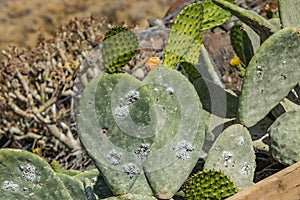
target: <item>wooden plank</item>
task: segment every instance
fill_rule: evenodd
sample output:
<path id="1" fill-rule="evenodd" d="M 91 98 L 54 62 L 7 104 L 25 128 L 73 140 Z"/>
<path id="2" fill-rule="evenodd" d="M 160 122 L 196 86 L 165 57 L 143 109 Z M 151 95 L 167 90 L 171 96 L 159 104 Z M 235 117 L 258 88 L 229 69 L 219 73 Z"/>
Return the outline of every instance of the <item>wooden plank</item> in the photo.
<path id="1" fill-rule="evenodd" d="M 273 175 L 264 179 L 250 187 L 246 189 L 241 191 L 225 200 L 300 200 L 300 162 L 297 163 L 284 169 Z"/>

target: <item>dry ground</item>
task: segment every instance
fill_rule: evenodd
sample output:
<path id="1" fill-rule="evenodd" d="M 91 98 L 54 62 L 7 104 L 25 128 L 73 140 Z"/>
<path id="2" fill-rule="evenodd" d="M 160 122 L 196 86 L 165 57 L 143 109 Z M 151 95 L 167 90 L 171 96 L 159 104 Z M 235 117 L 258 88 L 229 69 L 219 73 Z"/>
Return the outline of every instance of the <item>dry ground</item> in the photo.
<path id="1" fill-rule="evenodd" d="M 125 22 L 129 25 L 137 25 L 144 27 L 148 25 L 147 18 L 162 18 L 166 12 L 168 8 L 175 0 L 150 0 L 152 1 L 141 0 L 59 0 L 43 1 L 39 0 L 0 0 L 0 50 L 6 49 L 8 45 L 15 45 L 21 47 L 32 47 L 35 43 L 38 35 L 42 34 L 49 37 L 55 28 L 67 23 L 74 17 L 81 18 L 87 17 L 93 15 L 100 19 L 105 17 L 110 23 L 119 24 Z"/>

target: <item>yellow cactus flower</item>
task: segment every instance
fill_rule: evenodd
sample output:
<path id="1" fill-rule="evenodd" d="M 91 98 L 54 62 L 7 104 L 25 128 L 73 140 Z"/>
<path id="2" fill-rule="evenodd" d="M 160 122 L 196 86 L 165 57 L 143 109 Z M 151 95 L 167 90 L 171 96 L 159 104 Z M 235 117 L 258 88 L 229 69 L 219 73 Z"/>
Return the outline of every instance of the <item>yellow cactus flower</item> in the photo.
<path id="1" fill-rule="evenodd" d="M 240 58 L 238 56 L 234 56 L 230 61 L 229 64 L 234 67 L 237 68 L 238 71 L 240 71 L 240 76 L 243 77 L 244 77 L 245 73 L 245 68 L 242 66 Z"/>
<path id="2" fill-rule="evenodd" d="M 238 56 L 234 56 L 230 61 L 230 65 L 234 67 L 236 67 L 240 65 L 241 63 L 241 61 L 239 57 Z"/>

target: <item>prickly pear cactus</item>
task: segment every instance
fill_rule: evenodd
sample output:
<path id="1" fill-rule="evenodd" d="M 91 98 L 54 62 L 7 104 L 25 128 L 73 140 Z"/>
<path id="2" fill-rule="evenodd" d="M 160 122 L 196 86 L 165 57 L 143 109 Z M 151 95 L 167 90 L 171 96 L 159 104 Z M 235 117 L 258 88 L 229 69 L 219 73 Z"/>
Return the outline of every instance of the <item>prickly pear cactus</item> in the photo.
<path id="1" fill-rule="evenodd" d="M 262 41 L 266 40 L 268 37 L 278 30 L 278 28 L 272 24 L 272 23 L 265 19 L 264 18 L 253 11 L 242 8 L 227 1 L 223 0 L 212 0 L 212 2 L 224 9 L 229 11 L 243 22 L 249 26 L 260 36 L 261 40 Z"/>
<path id="2" fill-rule="evenodd" d="M 149 195 L 154 195 L 161 199 L 169 199 L 176 193 L 190 173 L 198 160 L 198 155 L 204 141 L 204 119 L 200 102 L 194 87 L 185 77 L 175 70 L 161 67 L 152 70 L 142 82 L 127 74 L 104 74 L 92 80 L 86 88 L 80 102 L 78 120 L 79 135 L 85 148 L 102 174 L 111 191 L 116 195 L 122 195 L 130 193 Z"/>
<path id="3" fill-rule="evenodd" d="M 250 127 L 254 125 L 263 118 L 295 87 L 299 81 L 300 73 L 298 66 L 300 66 L 300 59 L 294 59 L 299 56 L 300 46 L 300 37 L 299 30 L 292 28 L 284 28 L 274 34 L 261 45 L 257 52 L 251 60 L 246 70 L 246 74 L 243 82 L 239 105 L 239 118 L 240 122 L 248 127 Z"/>
<path id="4" fill-rule="evenodd" d="M 225 89 L 211 81 L 201 78 L 197 78 L 199 79 L 193 80 L 191 81 L 195 88 L 198 94 L 204 109 L 209 112 L 215 115 L 225 118 L 235 118 L 237 117 L 238 107 L 238 97 L 226 91 Z"/>
<path id="5" fill-rule="evenodd" d="M 242 25 L 237 24 L 233 26 L 230 31 L 230 36 L 231 44 L 235 52 L 239 58 L 240 58 L 244 65 L 248 65 L 248 64 L 254 53 L 253 46 L 249 37 L 246 31 L 242 29 Z"/>
<path id="6" fill-rule="evenodd" d="M 87 196 L 91 195 L 95 196 L 96 199 L 102 199 L 107 198 L 113 196 L 113 195 L 109 188 L 105 182 L 103 176 L 98 172 L 100 171 L 96 169 L 93 169 L 82 172 L 72 177 L 77 180 L 84 184 L 85 189 Z M 88 189 L 90 189 L 90 194 L 88 194 Z"/>
<path id="7" fill-rule="evenodd" d="M 216 140 L 208 153 L 205 163 L 204 168 L 207 169 L 214 169 L 223 171 L 227 175 L 228 175 L 235 185 L 239 188 L 245 188 L 252 185 L 254 176 L 255 164 L 255 156 L 251 138 L 249 133 L 247 129 L 241 125 L 235 124 L 225 129 Z"/>
<path id="8" fill-rule="evenodd" d="M 220 171 L 214 170 L 205 170 L 197 173 L 188 178 L 185 182 L 183 186 L 183 191 L 185 192 L 185 196 L 187 200 L 202 199 L 209 199 L 220 200 L 228 197 L 236 193 L 237 192 L 237 188 L 230 179 L 227 175 Z"/>
<path id="9" fill-rule="evenodd" d="M 200 51 L 204 51 L 202 45 L 202 33 L 203 31 L 217 26 L 222 24 L 232 17 L 230 13 L 220 8 L 213 3 L 209 0 L 205 0 L 202 4 L 202 2 L 193 3 L 185 7 L 179 14 L 176 18 L 174 23 L 171 29 L 166 47 L 164 58 L 163 65 L 168 67 L 175 68 L 177 64 L 181 63 L 187 74 L 192 78 L 198 78 L 200 75 L 197 68 L 200 54 Z M 214 73 L 209 76 L 214 77 Z M 234 2 L 233 0 L 229 0 L 230 2 Z"/>
<path id="10" fill-rule="evenodd" d="M 202 37 L 201 33 L 203 18 L 203 4 L 199 2 L 197 3 L 193 3 L 187 6 L 180 12 L 176 18 L 169 35 L 166 47 L 164 58 L 163 65 L 168 67 L 175 68 L 177 64 L 181 62 L 185 62 L 193 64 L 197 64 L 199 55 L 200 47 L 202 43 Z"/>
<path id="11" fill-rule="evenodd" d="M 299 14 L 300 6 L 300 1 L 296 0 L 278 0 L 278 6 L 280 19 L 283 27 L 291 27 L 300 28 L 300 12 Z"/>
<path id="12" fill-rule="evenodd" d="M 231 13 L 221 8 L 215 4 L 210 0 L 204 0 L 203 5 L 203 11 L 204 13 L 202 25 L 202 31 L 207 30 L 211 28 L 213 28 L 223 24 L 228 20 L 231 18 Z M 231 3 L 233 3 L 236 1 L 234 0 L 225 0 Z"/>
<path id="13" fill-rule="evenodd" d="M 53 160 L 50 164 L 50 165 L 55 172 L 57 173 L 61 173 L 61 169 L 59 163 L 55 160 Z"/>
<path id="14" fill-rule="evenodd" d="M 76 179 L 75 179 L 71 176 L 61 173 L 57 173 L 57 174 L 60 179 L 64 184 L 64 185 L 67 189 L 72 198 L 72 199 L 76 199 L 81 200 L 86 199 L 85 191 L 83 185 L 83 183 Z"/>
<path id="15" fill-rule="evenodd" d="M 114 27 L 106 33 L 103 42 L 102 54 L 105 67 L 108 73 L 113 73 L 120 72 L 121 68 L 122 67 L 129 62 L 136 52 L 138 47 L 138 40 L 137 36 L 133 32 L 129 30 L 124 27 L 117 26 L 115 27 Z"/>
<path id="16" fill-rule="evenodd" d="M 215 64 L 213 61 L 213 60 L 208 53 L 204 45 L 203 44 L 201 45 L 199 61 L 198 66 L 198 70 L 197 68 L 198 73 L 200 73 L 202 78 L 209 80 L 207 81 L 211 81 L 215 84 L 221 87 L 223 87 L 223 84 L 220 77 L 220 74 L 219 74 Z M 198 75 L 197 78 L 199 77 Z"/>
<path id="17" fill-rule="evenodd" d="M 3 199 L 51 199 L 55 200 L 60 199 L 72 200 L 72 198 L 64 184 L 46 161 L 36 155 L 32 153 L 20 150 L 12 149 L 0 149 L 0 175 L 1 197 Z"/>
<path id="18" fill-rule="evenodd" d="M 273 123 L 269 129 L 271 141 L 270 147 L 273 157 L 280 162 L 286 165 L 291 165 L 299 161 L 300 161 L 300 110 L 293 110 L 295 111 L 290 111 L 283 114 Z"/>

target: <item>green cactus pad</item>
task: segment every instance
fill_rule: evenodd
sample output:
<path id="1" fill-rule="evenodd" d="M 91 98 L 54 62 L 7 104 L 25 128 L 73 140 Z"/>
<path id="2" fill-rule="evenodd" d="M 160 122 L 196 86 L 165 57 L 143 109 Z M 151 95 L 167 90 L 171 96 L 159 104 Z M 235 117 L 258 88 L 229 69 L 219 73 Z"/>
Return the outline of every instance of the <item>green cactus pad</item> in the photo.
<path id="1" fill-rule="evenodd" d="M 203 11 L 204 13 L 202 25 L 202 31 L 207 30 L 211 28 L 213 28 L 223 24 L 228 20 L 231 18 L 231 13 L 221 8 L 215 4 L 210 0 L 204 0 L 203 7 L 204 8 Z M 229 2 L 233 3 L 236 1 L 234 0 L 226 0 Z"/>
<path id="2" fill-rule="evenodd" d="M 119 195 L 134 193 L 152 195 L 152 191 L 160 198 L 170 198 L 176 193 L 195 165 L 204 139 L 204 118 L 202 114 L 201 103 L 194 88 L 186 78 L 175 70 L 168 68 L 158 68 L 151 71 L 142 82 L 127 74 L 104 74 L 99 78 L 93 79 L 86 88 L 81 98 L 78 117 L 78 124 L 81 141 L 97 167 L 103 175 L 104 179 L 114 194 Z M 178 172 L 178 176 L 172 175 Z"/>
<path id="3" fill-rule="evenodd" d="M 0 171 L 1 199 L 43 199 L 56 200 L 58 199 L 73 200 L 64 184 L 46 161 L 34 154 L 26 151 L 14 149 L 0 149 Z"/>
<path id="4" fill-rule="evenodd" d="M 55 160 L 53 160 L 50 164 L 50 165 L 55 172 L 57 173 L 61 173 L 61 169 L 59 163 Z"/>
<path id="5" fill-rule="evenodd" d="M 300 110 L 293 110 L 295 111 L 290 111 L 283 114 L 278 118 L 276 120 L 271 126 L 269 130 L 271 139 L 271 144 L 270 146 L 273 157 L 280 162 L 286 165 L 291 165 L 299 161 L 300 161 Z"/>
<path id="6" fill-rule="evenodd" d="M 163 66 L 174 68 L 180 63 L 189 77 L 194 79 L 200 77 L 200 74 L 197 68 L 200 54 L 200 52 L 206 51 L 202 43 L 202 31 L 222 24 L 232 16 L 229 12 L 225 11 L 214 4 L 209 0 L 205 0 L 204 3 L 199 2 L 190 4 L 183 9 L 176 18 L 174 23 L 171 29 L 168 40 L 164 57 Z M 215 73 L 213 71 L 211 75 L 214 78 Z M 206 58 L 206 62 L 209 60 Z M 201 60 L 205 60 L 205 58 Z"/>
<path id="7" fill-rule="evenodd" d="M 205 163 L 204 168 L 207 169 L 213 169 L 220 170 L 227 174 L 233 182 L 238 188 L 245 188 L 252 185 L 254 176 L 255 164 L 255 155 L 250 135 L 247 129 L 241 125 L 237 124 L 230 126 L 223 131 L 216 140 L 208 153 Z"/>
<path id="8" fill-rule="evenodd" d="M 128 114 L 127 108 L 123 113 L 121 107 L 112 108 L 111 101 L 112 92 L 118 81 L 122 79 L 124 83 L 123 87 L 132 86 L 127 89 L 132 89 L 142 85 L 139 81 L 133 77 L 127 74 L 102 74 L 100 78 L 96 77 L 88 84 L 83 93 L 80 103 L 78 118 L 78 130 L 83 144 L 95 164 L 103 174 L 106 181 L 112 191 L 115 195 L 119 195 L 128 193 L 138 177 L 141 173 L 141 166 L 137 166 L 132 163 L 139 163 L 139 160 L 133 151 L 139 146 L 143 143 L 147 143 L 148 138 L 144 139 L 136 138 L 130 135 L 127 137 L 122 136 L 124 133 L 114 119 L 114 113 L 121 117 L 123 116 L 122 113 L 126 115 Z M 149 114 L 145 113 L 145 117 L 140 119 L 147 123 Z M 143 101 L 145 108 L 148 104 L 147 100 Z M 148 184 L 145 180 L 144 185 L 148 186 Z M 128 100 L 130 103 L 130 95 L 128 95 Z M 99 118 L 101 123 L 99 124 Z M 132 172 L 130 173 L 130 167 Z"/>
<path id="9" fill-rule="evenodd" d="M 280 30 L 281 28 L 281 22 L 280 18 L 276 17 L 277 18 L 272 18 L 268 20 L 272 25 L 273 23 L 274 28 L 275 26 L 277 30 Z"/>
<path id="10" fill-rule="evenodd" d="M 230 36 L 231 44 L 236 54 L 241 60 L 244 63 L 242 64 L 248 65 L 249 61 L 250 61 L 254 54 L 253 46 L 251 41 L 246 31 L 242 29 L 242 25 L 237 24 L 233 26 L 230 31 Z"/>
<path id="11" fill-rule="evenodd" d="M 248 127 L 252 126 L 262 119 L 296 86 L 299 81 L 300 73 L 298 66 L 300 66 L 300 60 L 298 58 L 300 50 L 300 36 L 298 31 L 292 28 L 285 28 L 277 32 L 264 42 L 250 62 L 247 67 L 242 88 L 239 105 L 239 118 L 240 122 Z"/>
<path id="12" fill-rule="evenodd" d="M 111 37 L 123 32 L 127 31 L 129 30 L 125 27 L 120 26 L 116 26 L 112 28 L 105 33 L 105 37 L 104 40 L 105 40 Z"/>
<path id="13" fill-rule="evenodd" d="M 184 72 L 182 72 L 187 74 L 189 78 L 196 79 L 202 76 L 200 75 L 199 71 L 196 68 L 196 67 L 191 64 L 192 63 L 184 62 L 179 63 L 181 64 L 181 66 L 184 70 Z"/>
<path id="14" fill-rule="evenodd" d="M 74 179 L 76 179 L 83 183 L 85 183 L 87 178 L 91 188 L 90 188 L 93 193 L 98 199 L 102 199 L 107 198 L 113 195 L 111 191 L 105 182 L 103 176 L 100 174 L 98 169 L 91 169 L 80 173 L 74 176 Z M 89 186 L 84 186 L 87 187 Z"/>
<path id="15" fill-rule="evenodd" d="M 185 194 L 187 200 L 204 199 L 209 199 L 220 200 L 228 197 L 236 193 L 237 193 L 237 188 L 230 179 L 227 175 L 220 171 L 212 170 L 205 170 L 197 173 L 188 178 L 185 182 L 183 186 L 183 190 Z"/>
<path id="16" fill-rule="evenodd" d="M 167 43 L 164 57 L 163 66 L 175 68 L 178 63 L 183 62 L 187 62 L 197 66 L 201 42 L 202 44 L 202 37 L 201 32 L 203 17 L 203 7 L 202 3 L 192 3 L 181 10 L 181 11 L 176 18 L 169 35 Z"/>
<path id="17" fill-rule="evenodd" d="M 201 47 L 200 52 L 201 53 L 199 59 L 198 67 L 199 73 L 200 73 L 202 78 L 206 79 L 213 82 L 221 87 L 223 87 L 223 83 L 222 82 L 216 66 L 206 49 L 204 45 L 202 43 Z"/>
<path id="18" fill-rule="evenodd" d="M 226 91 L 225 89 L 211 81 L 206 79 L 200 78 L 191 81 L 195 88 L 199 96 L 204 109 L 209 112 L 215 115 L 225 118 L 235 118 L 237 117 L 238 109 L 238 97 Z"/>
<path id="19" fill-rule="evenodd" d="M 198 64 L 196 65 L 186 62 L 181 62 L 181 66 L 183 67 L 184 71 L 183 73 L 188 75 L 189 79 L 194 80 L 201 77 L 206 79 L 212 81 L 221 87 L 223 87 L 222 81 L 220 80 L 220 76 L 216 67 L 212 59 L 208 53 L 203 43 L 200 48 L 200 56 L 198 60 Z M 194 51 L 199 51 L 198 49 Z"/>
<path id="20" fill-rule="evenodd" d="M 104 64 L 106 69 L 108 73 L 113 73 L 120 72 L 121 68 L 129 62 L 136 52 L 138 48 L 138 39 L 135 33 L 123 27 L 116 26 L 107 32 L 103 41 L 103 45 L 102 52 Z"/>
<path id="21" fill-rule="evenodd" d="M 254 55 L 260 46 L 261 44 L 260 36 L 252 29 L 247 25 L 244 23 L 242 24 L 242 28 L 247 34 L 247 35 L 251 42 L 253 53 Z M 275 20 L 269 20 L 270 22 Z M 278 31 L 280 28 L 281 27 L 278 27 Z M 252 56 L 251 59 L 253 56 L 252 54 Z"/>
<path id="22" fill-rule="evenodd" d="M 243 22 L 252 28 L 260 36 L 262 41 L 266 40 L 268 37 L 278 30 L 274 25 L 253 11 L 244 9 L 229 2 L 224 0 L 212 0 L 212 2 L 213 2 L 224 9 L 229 11 Z"/>
<path id="23" fill-rule="evenodd" d="M 76 179 L 71 176 L 65 174 L 59 173 L 58 172 L 58 176 L 62 181 L 69 192 L 70 196 L 71 194 L 72 199 L 84 200 L 86 197 L 83 185 L 83 183 Z"/>
<path id="24" fill-rule="evenodd" d="M 202 145 L 204 141 L 205 132 L 204 127 L 204 122 L 205 118 L 201 103 L 196 91 L 191 83 L 183 76 L 178 72 L 174 70 L 166 68 L 158 68 L 157 70 L 151 71 L 145 79 L 145 82 L 150 83 L 156 83 L 164 87 L 155 87 L 160 90 L 154 93 L 154 99 L 158 99 L 157 103 L 164 106 L 166 111 L 166 115 L 176 119 L 166 121 L 164 126 L 156 137 L 151 147 L 152 150 L 144 164 L 145 173 L 149 182 L 157 197 L 161 199 L 169 199 L 178 191 L 184 181 L 189 175 L 197 162 Z M 177 176 L 173 176 L 175 172 Z"/>
<path id="25" fill-rule="evenodd" d="M 298 0 L 278 0 L 278 6 L 280 19 L 283 26 L 284 27 L 291 27 L 300 28 L 300 12 L 299 14 L 300 6 L 300 1 Z"/>

